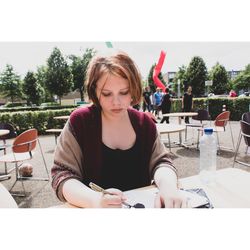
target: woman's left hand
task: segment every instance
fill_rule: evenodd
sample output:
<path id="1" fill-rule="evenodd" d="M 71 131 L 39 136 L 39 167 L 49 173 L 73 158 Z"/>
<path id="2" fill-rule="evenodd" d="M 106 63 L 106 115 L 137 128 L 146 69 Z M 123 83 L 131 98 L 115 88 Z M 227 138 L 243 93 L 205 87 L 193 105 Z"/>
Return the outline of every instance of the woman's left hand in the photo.
<path id="1" fill-rule="evenodd" d="M 163 195 L 160 191 L 156 196 L 155 201 L 155 207 L 158 208 L 188 208 L 188 201 L 186 197 L 184 197 L 178 189 L 175 190 L 170 192 L 165 192 Z"/>

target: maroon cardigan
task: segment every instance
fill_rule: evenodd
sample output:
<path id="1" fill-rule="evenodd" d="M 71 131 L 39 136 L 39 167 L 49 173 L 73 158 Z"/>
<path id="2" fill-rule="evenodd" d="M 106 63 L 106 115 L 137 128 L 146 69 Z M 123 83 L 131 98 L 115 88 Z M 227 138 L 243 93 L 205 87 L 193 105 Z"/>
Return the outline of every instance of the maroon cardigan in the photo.
<path id="1" fill-rule="evenodd" d="M 83 153 L 83 160 L 82 171 L 84 178 L 83 182 L 88 185 L 90 181 L 99 183 L 101 177 L 102 157 L 102 130 L 101 113 L 100 109 L 95 106 L 93 106 L 86 108 L 79 108 L 72 113 L 70 117 L 70 125 L 73 133 Z M 133 109 L 128 109 L 128 113 L 133 127 L 136 133 L 137 139 L 140 143 L 140 147 L 139 158 L 141 162 L 140 166 L 142 174 L 138 184 L 138 186 L 145 186 L 150 184 L 154 174 L 149 172 L 149 164 L 151 156 L 153 144 L 154 144 L 157 134 L 156 126 L 152 120 L 145 114 Z"/>

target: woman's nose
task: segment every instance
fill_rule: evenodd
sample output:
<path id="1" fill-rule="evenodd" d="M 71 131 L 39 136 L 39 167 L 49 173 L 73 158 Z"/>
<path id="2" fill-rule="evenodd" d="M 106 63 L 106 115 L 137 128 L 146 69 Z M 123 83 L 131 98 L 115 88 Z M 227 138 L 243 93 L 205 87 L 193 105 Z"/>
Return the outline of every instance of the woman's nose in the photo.
<path id="1" fill-rule="evenodd" d="M 113 100 L 113 104 L 120 104 L 121 103 L 120 98 L 119 96 L 114 96 L 112 102 Z"/>

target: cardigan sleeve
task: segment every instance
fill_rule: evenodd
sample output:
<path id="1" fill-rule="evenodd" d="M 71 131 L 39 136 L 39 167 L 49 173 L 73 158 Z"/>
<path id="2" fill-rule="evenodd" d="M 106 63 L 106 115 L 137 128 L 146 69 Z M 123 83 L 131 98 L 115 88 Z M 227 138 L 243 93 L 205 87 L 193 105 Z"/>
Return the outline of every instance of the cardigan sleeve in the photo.
<path id="1" fill-rule="evenodd" d="M 153 181 L 155 171 L 159 168 L 162 167 L 167 167 L 172 169 L 176 174 L 177 176 L 177 170 L 174 166 L 172 162 L 168 156 L 168 154 L 164 145 L 161 141 L 160 138 L 159 134 L 157 132 L 155 141 L 153 145 L 152 152 L 149 165 L 149 169 L 151 178 Z"/>
<path id="2" fill-rule="evenodd" d="M 62 193 L 62 188 L 65 181 L 71 178 L 78 179 L 80 182 L 83 178 L 82 168 L 83 158 L 82 152 L 79 145 L 76 140 L 69 122 L 67 122 L 62 132 L 58 139 L 58 143 L 55 151 L 54 160 L 53 166 L 51 171 L 52 179 L 52 186 L 55 191 L 58 198 L 62 201 L 66 201 Z"/>

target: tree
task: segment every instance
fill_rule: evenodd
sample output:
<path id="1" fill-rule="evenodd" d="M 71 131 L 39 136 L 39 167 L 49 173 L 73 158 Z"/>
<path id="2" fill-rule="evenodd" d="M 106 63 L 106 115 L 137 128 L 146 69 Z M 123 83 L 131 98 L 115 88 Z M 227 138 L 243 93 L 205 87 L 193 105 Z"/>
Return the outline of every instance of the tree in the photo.
<path id="1" fill-rule="evenodd" d="M 190 63 L 188 67 L 186 72 L 186 76 L 187 84 L 192 86 L 193 92 L 193 93 L 196 97 L 204 95 L 205 89 L 205 82 L 207 79 L 207 69 L 205 64 L 202 58 L 197 56 L 192 58 Z"/>
<path id="2" fill-rule="evenodd" d="M 42 88 L 38 83 L 36 77 L 34 73 L 29 71 L 26 75 L 23 81 L 22 88 L 22 90 L 25 95 L 26 100 L 28 105 L 35 104 L 40 104 L 40 101 L 43 94 L 44 93 Z"/>
<path id="3" fill-rule="evenodd" d="M 20 76 L 15 73 L 13 67 L 7 63 L 5 71 L 0 75 L 1 91 L 3 96 L 11 98 L 11 102 L 13 103 L 15 99 L 22 97 L 21 89 L 20 84 L 21 86 L 21 80 Z"/>
<path id="4" fill-rule="evenodd" d="M 54 49 L 47 61 L 46 82 L 46 86 L 52 95 L 53 94 L 57 95 L 59 98 L 60 104 L 61 102 L 61 97 L 66 94 L 70 92 L 72 85 L 72 81 L 73 77 L 69 66 L 58 48 L 54 48 Z"/>
<path id="5" fill-rule="evenodd" d="M 182 65 L 177 72 L 173 81 L 174 83 L 173 88 L 174 92 L 176 92 L 177 94 L 178 90 L 178 80 L 180 80 L 180 90 L 183 90 L 184 88 L 184 82 L 186 82 L 186 70 L 187 70 L 186 66 Z"/>
<path id="6" fill-rule="evenodd" d="M 38 85 L 40 85 L 43 89 L 43 95 L 41 97 L 41 102 L 49 102 L 53 101 L 53 95 L 48 89 L 46 83 L 47 67 L 43 65 L 37 68 L 36 77 Z"/>
<path id="7" fill-rule="evenodd" d="M 151 68 L 148 75 L 148 84 L 151 90 L 151 91 L 155 92 L 156 90 L 156 86 L 153 80 L 153 71 L 156 65 L 157 64 L 153 64 L 151 67 Z M 163 78 L 161 71 L 159 75 L 158 76 L 158 77 L 165 86 L 166 84 L 166 83 Z"/>
<path id="8" fill-rule="evenodd" d="M 215 94 L 224 94 L 228 89 L 229 79 L 228 74 L 224 66 L 221 65 L 217 62 L 215 66 L 214 65 L 209 73 L 209 79 L 213 81 L 213 85 L 211 86 L 210 87 L 210 91 Z"/>
<path id="9" fill-rule="evenodd" d="M 245 70 L 240 73 L 235 79 L 233 82 L 233 85 L 235 89 L 239 91 L 239 90 L 243 90 L 248 91 L 250 86 L 250 64 L 248 64 L 245 68 Z"/>
<path id="10" fill-rule="evenodd" d="M 71 67 L 71 71 L 73 75 L 73 90 L 79 90 L 82 102 L 83 100 L 84 102 L 84 97 L 85 87 L 84 83 L 86 79 L 86 74 L 88 65 L 95 53 L 94 49 L 86 49 L 82 57 L 78 57 L 74 55 L 72 55 L 69 57 L 72 61 Z"/>

